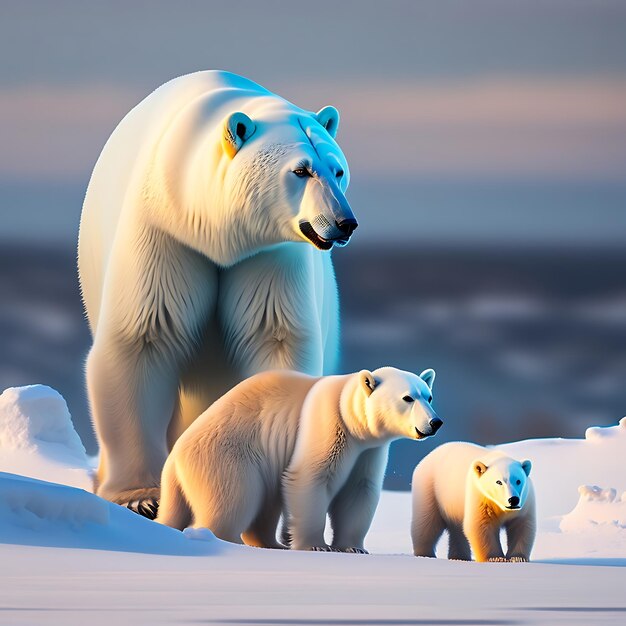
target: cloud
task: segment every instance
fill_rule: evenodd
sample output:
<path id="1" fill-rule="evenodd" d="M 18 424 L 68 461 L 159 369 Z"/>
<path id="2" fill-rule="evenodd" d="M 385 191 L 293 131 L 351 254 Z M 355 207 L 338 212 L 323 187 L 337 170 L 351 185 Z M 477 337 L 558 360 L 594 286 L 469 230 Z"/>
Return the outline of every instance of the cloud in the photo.
<path id="1" fill-rule="evenodd" d="M 3 139 L 3 149 L 0 153 L 0 178 L 54 181 L 70 181 L 88 176 L 106 140 L 122 117 L 146 95 L 118 85 L 86 85 L 73 87 L 29 86 L 8 87 L 0 90 L 0 135 Z"/>
<path id="2" fill-rule="evenodd" d="M 601 78 L 555 79 L 532 78 L 506 79 L 494 78 L 475 81 L 456 81 L 424 83 L 379 82 L 375 84 L 345 84 L 330 86 L 290 88 L 296 101 L 316 107 L 322 103 L 320 92 L 340 108 L 342 114 L 341 141 L 347 152 L 352 168 L 372 174 L 405 176 L 409 175 L 566 178 L 624 180 L 623 164 L 626 160 L 626 78 L 620 76 Z"/>
<path id="3" fill-rule="evenodd" d="M 288 83 L 271 87 L 300 106 L 315 109 L 331 102 L 340 108 L 343 117 L 339 137 L 355 176 L 406 177 L 414 176 L 623 180 L 623 165 L 626 161 L 626 78 L 619 76 L 549 79 L 536 77 L 407 82 L 401 80 Z M 86 84 L 75 86 L 7 86 L 0 90 L 0 131 L 4 147 L 0 155 L 0 178 L 62 181 L 82 179 L 88 176 L 105 142 L 123 115 L 145 96 L 140 90 L 122 85 Z"/>

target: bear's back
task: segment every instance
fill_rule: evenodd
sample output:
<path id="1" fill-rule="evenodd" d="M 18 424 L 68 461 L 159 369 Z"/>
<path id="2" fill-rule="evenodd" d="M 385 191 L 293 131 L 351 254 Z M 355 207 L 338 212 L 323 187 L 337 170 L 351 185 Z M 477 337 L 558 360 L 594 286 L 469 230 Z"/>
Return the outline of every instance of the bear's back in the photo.
<path id="1" fill-rule="evenodd" d="M 78 251 L 78 265 L 82 292 L 91 327 L 94 331 L 99 312 L 101 296 L 108 262 L 125 206 L 132 208 L 145 191 L 145 176 L 150 163 L 154 160 L 157 146 L 183 111 L 187 110 L 189 118 L 211 130 L 229 113 L 252 101 L 274 102 L 277 107 L 298 109 L 249 79 L 225 71 L 207 70 L 178 77 L 158 87 L 125 115 L 109 137 L 95 165 L 87 190 L 81 215 Z M 187 135 L 193 139 L 194 129 L 187 123 Z"/>
<path id="2" fill-rule="evenodd" d="M 413 489 L 432 490 L 439 507 L 445 518 L 458 521 L 462 519 L 465 505 L 467 476 L 472 462 L 488 450 L 483 447 L 465 442 L 449 442 L 438 447 L 426 456 L 416 467 L 413 476 Z"/>
<path id="3" fill-rule="evenodd" d="M 260 373 L 241 382 L 214 403 L 192 423 L 175 444 L 175 448 L 186 448 L 201 440 L 221 448 L 228 448 L 233 444 L 253 451 L 270 464 L 282 465 L 289 461 L 294 448 L 300 420 L 301 409 L 306 397 L 319 378 L 288 370 L 274 370 Z"/>

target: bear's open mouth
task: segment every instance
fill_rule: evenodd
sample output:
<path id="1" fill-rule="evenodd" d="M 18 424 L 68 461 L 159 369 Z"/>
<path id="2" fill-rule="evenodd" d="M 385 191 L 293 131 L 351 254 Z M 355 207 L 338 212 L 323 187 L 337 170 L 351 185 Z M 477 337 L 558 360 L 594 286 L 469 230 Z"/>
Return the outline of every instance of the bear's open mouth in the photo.
<path id="1" fill-rule="evenodd" d="M 347 245 L 349 237 L 335 240 L 327 240 L 319 236 L 309 221 L 304 221 L 299 224 L 301 233 L 319 249 L 322 250 L 330 250 L 334 244 L 341 246 Z"/>
<path id="2" fill-rule="evenodd" d="M 423 433 L 416 427 L 415 426 L 416 435 L 416 439 L 422 439 L 427 437 L 429 435 L 427 435 Z"/>
<path id="3" fill-rule="evenodd" d="M 506 509 L 509 510 L 519 510 L 521 507 L 518 505 L 514 506 L 506 506 Z"/>

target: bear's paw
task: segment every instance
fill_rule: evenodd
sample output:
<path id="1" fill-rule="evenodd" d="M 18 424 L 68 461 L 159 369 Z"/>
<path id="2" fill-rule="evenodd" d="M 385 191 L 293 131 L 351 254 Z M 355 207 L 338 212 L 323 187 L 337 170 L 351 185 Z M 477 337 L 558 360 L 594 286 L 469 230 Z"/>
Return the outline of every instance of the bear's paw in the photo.
<path id="1" fill-rule="evenodd" d="M 366 550 L 362 548 L 354 547 L 349 547 L 345 548 L 338 548 L 337 551 L 346 553 L 357 554 L 368 554 L 370 553 Z"/>
<path id="2" fill-rule="evenodd" d="M 157 517 L 158 511 L 159 501 L 155 499 L 148 499 L 144 500 L 135 500 L 121 505 L 136 513 L 153 521 Z"/>

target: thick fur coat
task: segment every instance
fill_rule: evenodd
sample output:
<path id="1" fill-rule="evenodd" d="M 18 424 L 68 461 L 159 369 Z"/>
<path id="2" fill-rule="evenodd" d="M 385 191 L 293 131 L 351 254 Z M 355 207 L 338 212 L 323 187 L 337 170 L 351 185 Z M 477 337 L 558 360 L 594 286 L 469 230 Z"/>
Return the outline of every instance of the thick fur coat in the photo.
<path id="1" fill-rule="evenodd" d="M 170 447 L 184 429 L 217 398 L 243 378 L 267 369 L 289 368 L 317 376 L 334 371 L 338 349 L 338 298 L 329 248 L 346 244 L 357 223 L 344 196 L 350 178 L 346 161 L 334 138 L 340 118 L 334 107 L 326 107 L 316 114 L 300 109 L 245 78 L 225 72 L 204 71 L 178 78 L 157 89 L 123 119 L 104 147 L 89 184 L 81 218 L 78 259 L 81 288 L 93 340 L 86 367 L 89 400 L 100 449 L 97 494 L 120 503 L 158 497 L 161 470 Z"/>
<path id="2" fill-rule="evenodd" d="M 413 502 L 412 535 L 414 555 L 434 557 L 436 544 L 444 530 L 448 531 L 449 539 L 449 559 L 470 560 L 472 552 L 477 561 L 525 561 L 529 560 L 536 533 L 536 515 L 534 490 L 530 477 L 531 461 L 517 461 L 496 450 L 462 442 L 454 442 L 440 446 L 424 458 L 415 469 L 412 482 Z M 505 556 L 500 541 L 500 532 L 503 527 L 507 533 L 507 551 Z"/>
<path id="3" fill-rule="evenodd" d="M 262 547 L 283 547 L 275 538 L 281 513 L 287 525 L 293 549 L 364 552 L 364 540 L 379 500 L 390 441 L 402 437 L 418 439 L 434 434 L 441 424 L 430 405 L 434 372 L 428 369 L 420 376 L 385 366 L 373 372 L 364 370 L 355 374 L 317 378 L 286 371 L 265 372 L 252 377 L 238 385 L 204 412 L 177 441 L 164 467 L 158 522 L 180 529 L 192 525 L 210 528 L 220 539 Z M 323 536 L 328 514 L 333 528 L 332 547 L 326 544 Z"/>

